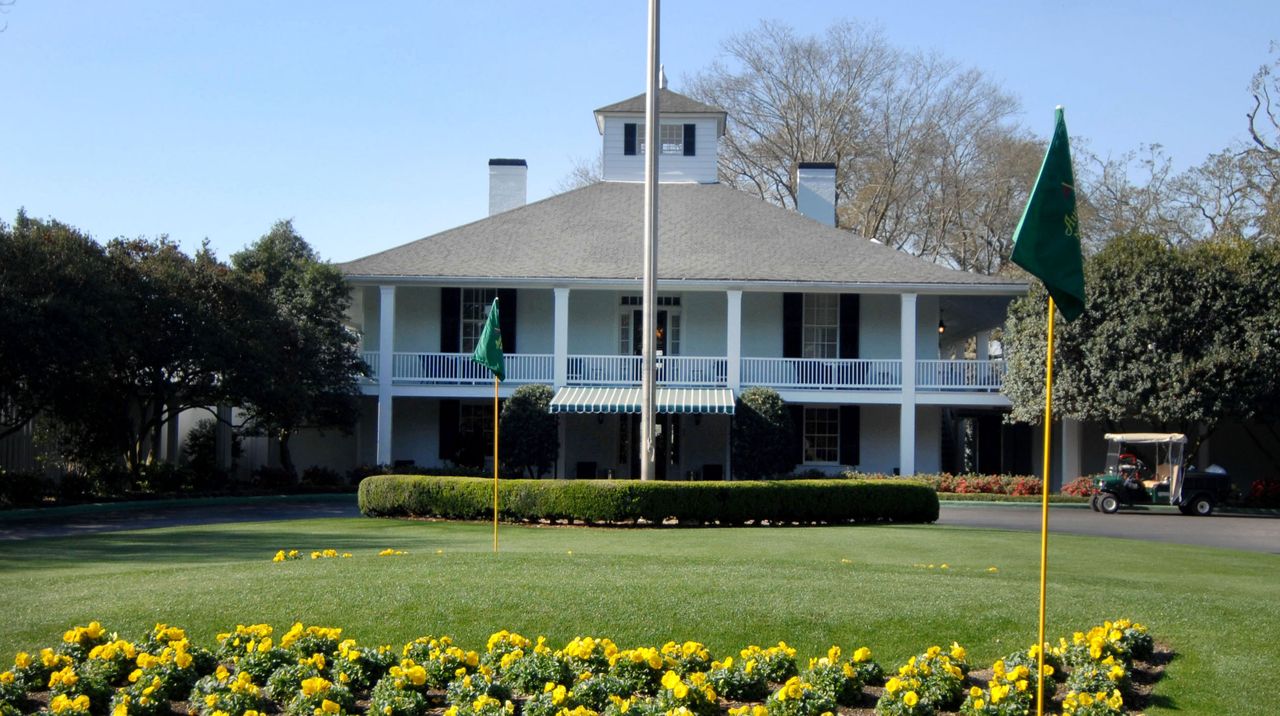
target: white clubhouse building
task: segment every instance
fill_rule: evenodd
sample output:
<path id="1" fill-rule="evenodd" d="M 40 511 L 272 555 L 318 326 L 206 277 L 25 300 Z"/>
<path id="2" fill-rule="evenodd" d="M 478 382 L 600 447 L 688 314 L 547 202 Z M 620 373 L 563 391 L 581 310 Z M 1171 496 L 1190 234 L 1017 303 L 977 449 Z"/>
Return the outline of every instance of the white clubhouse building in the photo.
<path id="1" fill-rule="evenodd" d="M 917 473 L 940 471 L 954 461 L 963 420 L 980 434 L 979 469 L 985 472 L 1030 472 L 1030 445 L 1001 424 L 1003 363 L 985 355 L 989 331 L 1002 323 L 1008 301 L 1027 290 L 1021 282 L 952 270 L 835 229 L 834 165 L 814 163 L 799 166 L 800 213 L 783 209 L 717 182 L 717 153 L 726 113 L 664 88 L 661 92 L 658 253 L 659 443 L 658 476 L 665 479 L 731 478 L 729 439 L 734 396 L 751 385 L 775 388 L 790 407 L 803 444 L 795 446 L 797 470 Z M 352 439 L 307 440 L 297 448 L 316 463 L 445 465 L 491 453 L 492 383 L 486 371 L 469 359 L 489 305 L 499 297 L 507 373 L 500 395 L 532 382 L 553 387 L 561 437 L 557 475 L 569 477 L 628 477 L 636 474 L 642 257 L 644 94 L 595 110 L 603 144 L 603 181 L 526 205 L 524 160 L 490 161 L 490 217 L 339 266 L 354 290 L 351 320 L 373 375 L 362 384 L 362 421 Z M 976 357 L 952 360 L 951 351 L 976 336 Z"/>

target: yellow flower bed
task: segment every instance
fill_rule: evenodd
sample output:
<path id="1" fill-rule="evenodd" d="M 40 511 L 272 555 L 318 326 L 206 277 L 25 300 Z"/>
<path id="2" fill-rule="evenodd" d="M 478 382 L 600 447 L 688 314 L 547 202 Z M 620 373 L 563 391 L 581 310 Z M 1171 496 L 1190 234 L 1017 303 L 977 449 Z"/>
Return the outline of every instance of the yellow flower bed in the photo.
<path id="1" fill-rule="evenodd" d="M 973 716 L 1006 716 L 1035 712 L 1037 647 L 995 661 L 987 681 L 972 680 L 965 648 L 930 646 L 883 677 L 865 645 L 846 652 L 836 645 L 800 669 L 795 650 L 784 642 L 765 648 L 753 644 L 719 660 L 697 640 L 623 649 L 606 637 L 581 636 L 554 650 L 543 636 L 533 640 L 505 630 L 492 634 L 482 652 L 464 649 L 447 636 L 422 636 L 401 646 L 361 646 L 335 628 L 296 623 L 282 633 L 265 624 L 242 625 L 219 635 L 212 649 L 193 644 L 182 629 L 161 623 L 137 641 L 122 638 L 96 622 L 66 630 L 60 644 L 35 653 L 16 653 L 12 668 L 0 673 L 0 716 L 28 713 L 42 700 L 49 712 L 63 715 L 162 716 L 177 702 L 189 702 L 193 716 L 245 716 L 279 711 L 287 716 L 319 716 L 364 713 L 380 716 L 408 716 L 442 708 L 448 716 L 761 716 L 831 716 L 840 707 L 873 707 L 881 716 L 928 716 L 944 711 Z M 1065 680 L 1062 713 L 1074 716 L 1109 716 L 1126 713 L 1132 661 L 1149 655 L 1152 642 L 1144 626 L 1119 619 L 1074 634 L 1045 649 L 1045 686 L 1048 697 Z"/>

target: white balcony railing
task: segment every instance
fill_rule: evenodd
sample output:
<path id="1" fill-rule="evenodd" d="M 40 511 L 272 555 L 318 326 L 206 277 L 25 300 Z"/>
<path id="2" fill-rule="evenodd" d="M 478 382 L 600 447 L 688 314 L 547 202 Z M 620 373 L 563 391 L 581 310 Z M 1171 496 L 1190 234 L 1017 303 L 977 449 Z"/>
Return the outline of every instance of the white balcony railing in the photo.
<path id="1" fill-rule="evenodd" d="M 492 376 L 488 369 L 473 360 L 471 354 L 439 353 L 396 352 L 393 356 L 393 381 L 399 383 L 424 384 L 486 384 L 492 381 Z M 552 382 L 552 356 L 539 354 L 511 354 L 504 357 L 505 378 L 507 382 L 517 383 L 534 382 Z"/>
<path id="2" fill-rule="evenodd" d="M 899 391 L 902 386 L 901 361 L 894 359 L 834 359 L 742 358 L 740 383 L 744 386 L 764 386 L 792 390 Z M 471 385 L 489 383 L 492 375 L 467 354 L 397 352 L 393 354 L 393 381 L 399 384 Z M 916 388 L 928 391 L 995 392 L 1001 389 L 1006 368 L 1003 360 L 917 360 L 916 365 Z M 567 382 L 572 385 L 627 386 L 640 385 L 641 357 L 621 355 L 569 355 Z M 727 387 L 728 360 L 724 357 L 664 356 L 658 358 L 658 382 L 663 385 L 694 387 Z M 506 381 L 514 383 L 553 383 L 554 356 L 545 354 L 512 354 L 505 356 Z M 375 350 L 360 353 L 371 369 L 370 380 L 378 380 L 379 354 Z"/>
<path id="3" fill-rule="evenodd" d="M 1001 389 L 1006 369 L 1006 363 L 1002 360 L 918 360 L 916 370 L 916 385 L 920 390 L 997 392 Z"/>
<path id="4" fill-rule="evenodd" d="M 641 357 L 620 355 L 571 355 L 568 359 L 568 383 L 576 385 L 638 385 L 641 381 Z M 723 386 L 727 384 L 727 359 L 722 357 L 661 356 L 656 359 L 658 384 L 694 387 Z"/>
<path id="5" fill-rule="evenodd" d="M 896 390 L 901 388 L 901 360 L 862 359 L 743 358 L 742 363 L 742 385 L 758 385 L 789 389 Z"/>

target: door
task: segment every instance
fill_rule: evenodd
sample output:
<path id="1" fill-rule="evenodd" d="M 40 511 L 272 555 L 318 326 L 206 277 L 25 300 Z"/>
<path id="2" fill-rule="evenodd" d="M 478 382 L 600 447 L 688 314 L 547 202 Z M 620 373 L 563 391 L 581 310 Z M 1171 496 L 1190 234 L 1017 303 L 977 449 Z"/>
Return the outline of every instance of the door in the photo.
<path id="1" fill-rule="evenodd" d="M 655 426 L 658 432 L 655 438 L 655 457 L 654 462 L 655 480 L 667 480 L 669 466 L 675 470 L 678 478 L 680 458 L 680 415 L 660 414 L 655 416 Z M 629 419 L 632 450 L 630 456 L 630 474 L 636 478 L 640 478 L 640 452 L 642 445 L 640 438 L 641 415 L 632 414 L 622 419 Z"/>
<path id="2" fill-rule="evenodd" d="M 658 310 L 655 319 L 656 349 L 658 355 L 666 355 L 666 340 L 668 320 L 668 312 L 664 310 Z M 642 355 L 643 349 L 643 310 L 634 310 L 631 323 L 632 329 L 632 341 L 633 355 Z"/>

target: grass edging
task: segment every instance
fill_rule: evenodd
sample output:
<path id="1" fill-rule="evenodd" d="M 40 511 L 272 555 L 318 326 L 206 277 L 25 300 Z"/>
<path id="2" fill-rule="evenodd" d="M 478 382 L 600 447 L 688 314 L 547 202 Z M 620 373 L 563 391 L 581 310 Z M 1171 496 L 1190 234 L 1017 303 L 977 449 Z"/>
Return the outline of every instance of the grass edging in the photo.
<path id="1" fill-rule="evenodd" d="M 508 522 L 580 522 L 590 524 L 661 524 L 672 519 L 680 523 L 759 524 L 826 524 L 856 522 L 935 522 L 939 516 L 938 495 L 930 486 L 908 480 L 829 480 L 676 482 L 619 480 L 542 480 L 514 479 L 499 482 L 499 518 Z M 437 517 L 455 519 L 487 519 L 492 515 L 493 485 L 488 479 L 407 475 L 380 475 L 363 479 L 358 490 L 360 511 L 368 517 Z"/>

